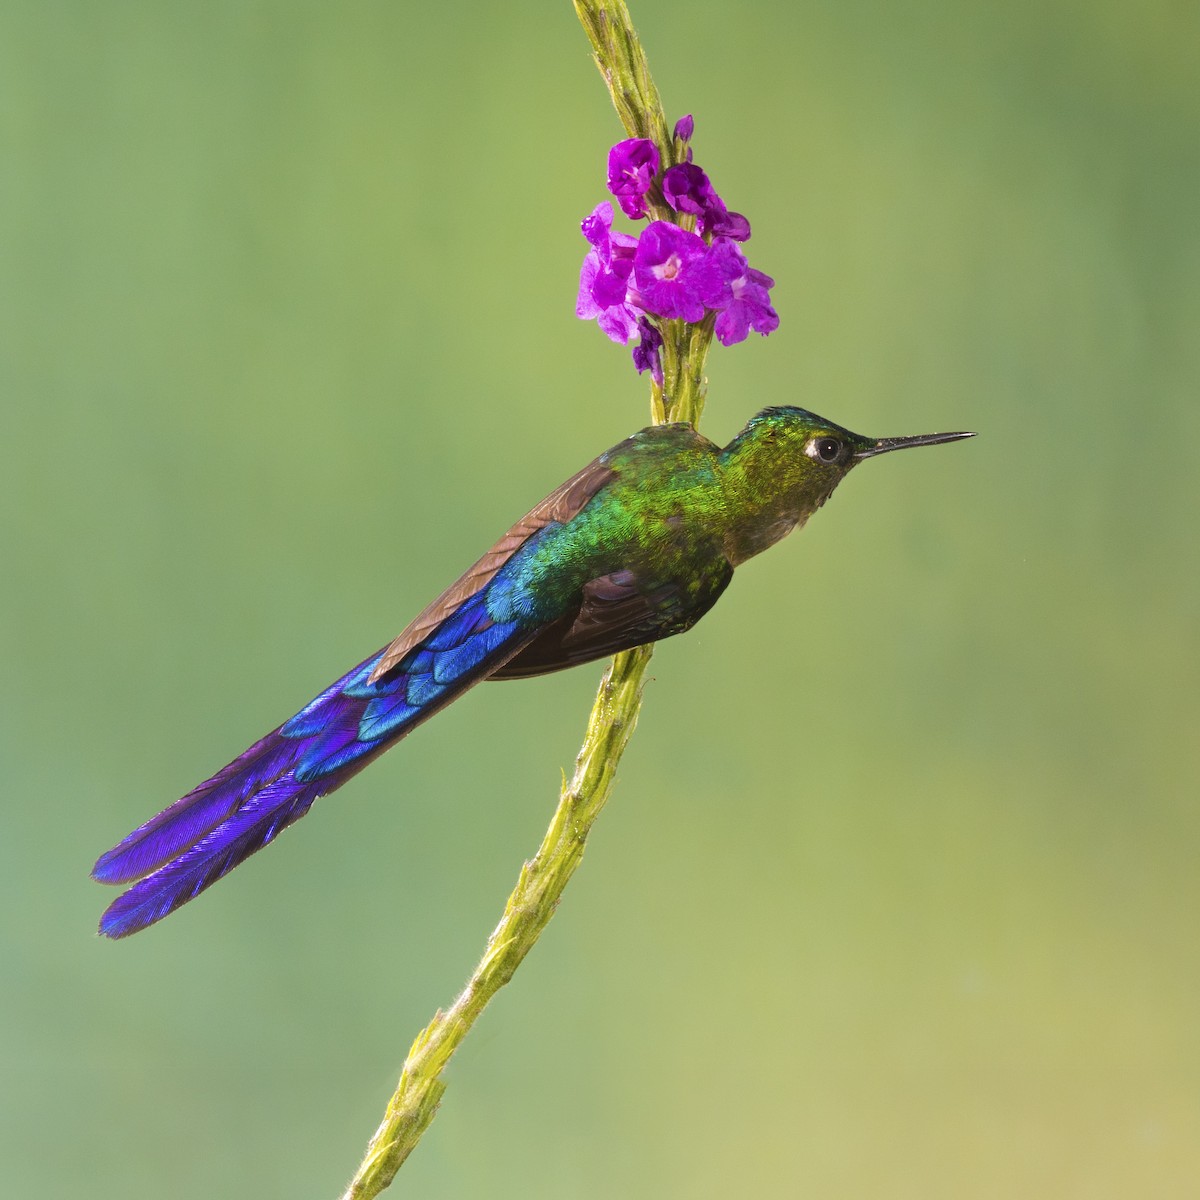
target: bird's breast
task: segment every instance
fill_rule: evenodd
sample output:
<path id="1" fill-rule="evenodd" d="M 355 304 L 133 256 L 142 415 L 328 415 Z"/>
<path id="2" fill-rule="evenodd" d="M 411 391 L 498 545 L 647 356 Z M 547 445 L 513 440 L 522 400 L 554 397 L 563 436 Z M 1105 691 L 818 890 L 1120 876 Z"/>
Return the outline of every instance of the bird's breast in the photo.
<path id="1" fill-rule="evenodd" d="M 750 521 L 733 524 L 725 541 L 727 558 L 735 566 L 760 553 L 784 538 L 803 522 L 797 515 L 787 514 L 765 521 Z"/>

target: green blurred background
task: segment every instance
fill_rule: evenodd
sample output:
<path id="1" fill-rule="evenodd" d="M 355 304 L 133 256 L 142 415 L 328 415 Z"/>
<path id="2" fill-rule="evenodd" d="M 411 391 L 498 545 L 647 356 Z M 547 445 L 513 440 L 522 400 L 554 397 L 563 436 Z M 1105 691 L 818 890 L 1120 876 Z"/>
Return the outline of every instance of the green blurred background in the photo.
<path id="1" fill-rule="evenodd" d="M 1200 441 L 1200 18 L 1195 4 L 1122 0 L 645 3 L 633 9 L 670 115 L 696 114 L 695 152 L 731 205 L 753 219 L 752 263 L 776 276 L 780 332 L 712 355 L 706 432 L 724 441 L 762 404 L 795 401 L 874 435 L 977 428 L 975 443 L 887 459 L 855 475 L 807 531 L 749 567 L 697 632 L 662 647 L 620 783 L 556 922 L 453 1064 L 445 1107 L 396 1188 L 420 1197 L 1180 1197 L 1200 1190 L 1200 1024 L 1196 448 Z M 2 835 L 0 839 L 0 1193 L 6 1196 L 332 1197 L 351 1174 L 415 1032 L 463 981 L 549 814 L 582 732 L 599 669 L 477 690 L 200 901 L 150 933 L 116 946 L 92 935 L 109 892 L 86 879 L 95 854 L 225 761 L 400 627 L 509 523 L 567 474 L 647 420 L 646 390 L 621 351 L 572 315 L 583 217 L 602 196 L 604 151 L 621 133 L 569 4 L 7 2 L 0 17 L 0 530 Z"/>

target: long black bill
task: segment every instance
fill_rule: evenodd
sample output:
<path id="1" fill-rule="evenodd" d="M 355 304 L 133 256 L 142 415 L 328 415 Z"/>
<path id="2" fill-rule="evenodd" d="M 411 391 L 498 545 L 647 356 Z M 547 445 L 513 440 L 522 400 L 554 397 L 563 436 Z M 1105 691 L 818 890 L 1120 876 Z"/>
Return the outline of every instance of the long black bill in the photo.
<path id="1" fill-rule="evenodd" d="M 875 441 L 873 445 L 859 451 L 853 456 L 857 459 L 863 459 L 900 449 L 945 443 L 976 436 L 974 432 L 950 432 L 902 437 L 882 438 Z"/>

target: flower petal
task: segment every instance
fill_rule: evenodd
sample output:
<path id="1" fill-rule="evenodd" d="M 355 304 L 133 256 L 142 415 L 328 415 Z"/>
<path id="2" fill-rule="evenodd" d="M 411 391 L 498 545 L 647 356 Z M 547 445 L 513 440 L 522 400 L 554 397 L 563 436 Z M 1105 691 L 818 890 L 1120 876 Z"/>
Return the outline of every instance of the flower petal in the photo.
<path id="1" fill-rule="evenodd" d="M 621 344 L 628 344 L 637 329 L 637 317 L 632 307 L 627 303 L 608 308 L 601 313 L 598 319 L 599 327 L 610 339 Z"/>
<path id="2" fill-rule="evenodd" d="M 681 318 L 690 322 L 699 322 L 703 317 L 705 307 L 703 297 L 711 288 L 707 246 L 699 236 L 668 222 L 654 221 L 642 232 L 634 260 L 634 278 L 640 301 L 649 312 L 667 318 Z"/>

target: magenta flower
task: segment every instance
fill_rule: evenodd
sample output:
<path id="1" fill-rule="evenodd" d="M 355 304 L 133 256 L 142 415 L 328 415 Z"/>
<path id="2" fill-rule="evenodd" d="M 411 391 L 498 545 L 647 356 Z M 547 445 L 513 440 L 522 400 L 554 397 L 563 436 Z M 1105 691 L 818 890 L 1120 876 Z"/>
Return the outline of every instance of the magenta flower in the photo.
<path id="1" fill-rule="evenodd" d="M 649 371 L 660 387 L 663 381 L 661 318 L 695 324 L 711 318 L 716 337 L 726 346 L 745 340 L 751 330 L 766 335 L 778 327 L 779 319 L 769 299 L 774 280 L 750 267 L 737 243 L 750 238 L 750 224 L 742 214 L 729 211 L 705 172 L 693 163 L 690 142 L 695 124 L 690 115 L 680 118 L 673 131 L 673 155 L 687 157 L 659 176 L 661 161 L 655 145 L 648 139 L 628 139 L 613 146 L 608 159 L 608 187 L 627 216 L 635 219 L 648 216 L 649 194 L 666 202 L 675 212 L 695 218 L 698 232 L 689 232 L 673 221 L 652 220 L 637 238 L 613 230 L 613 205 L 602 201 L 580 225 L 589 247 L 581 267 L 575 313 L 583 319 L 594 319 L 610 339 L 631 346 L 634 364 L 639 372 Z"/>
<path id="2" fill-rule="evenodd" d="M 660 157 L 657 149 L 650 139 L 632 138 L 613 145 L 608 158 L 608 187 L 626 215 L 634 219 L 647 216 L 645 198 L 660 167 Z"/>
<path id="3" fill-rule="evenodd" d="M 752 329 L 764 336 L 778 328 L 779 318 L 770 302 L 769 289 L 775 285 L 772 278 L 750 267 L 740 249 L 734 242 L 722 239 L 713 244 L 709 257 L 710 285 L 704 296 L 705 305 L 719 312 L 715 324 L 715 334 L 720 342 L 727 346 L 743 341 Z"/>
<path id="4" fill-rule="evenodd" d="M 679 318 L 695 323 L 703 319 L 705 307 L 702 296 L 714 287 L 714 278 L 708 263 L 708 247 L 700 237 L 668 222 L 656 221 L 649 224 L 640 236 L 634 258 L 634 301 L 648 312 L 667 318 Z"/>
<path id="5" fill-rule="evenodd" d="M 599 326 L 612 340 L 627 344 L 637 328 L 637 313 L 627 301 L 628 280 L 632 271 L 636 239 L 629 235 L 611 231 L 613 213 L 611 203 L 604 201 L 581 223 L 581 230 L 591 246 L 581 267 L 576 313 L 581 319 L 597 319 Z"/>
<path id="6" fill-rule="evenodd" d="M 746 218 L 740 214 L 729 211 L 703 170 L 690 161 L 669 168 L 663 177 L 662 188 L 664 198 L 675 211 L 694 214 L 699 217 L 698 226 L 701 234 L 711 237 L 724 237 L 745 242 L 750 236 L 750 225 Z"/>

